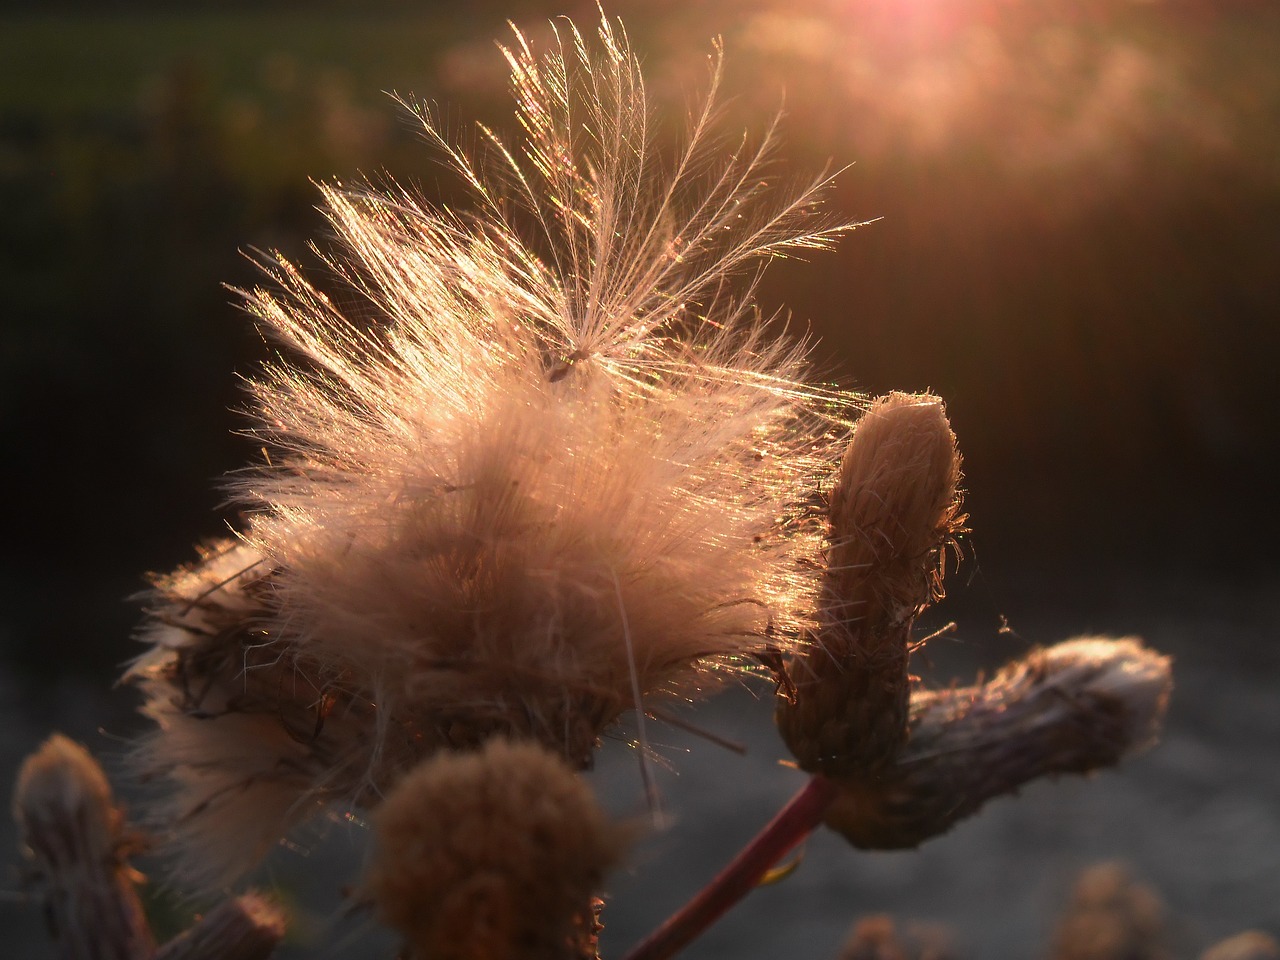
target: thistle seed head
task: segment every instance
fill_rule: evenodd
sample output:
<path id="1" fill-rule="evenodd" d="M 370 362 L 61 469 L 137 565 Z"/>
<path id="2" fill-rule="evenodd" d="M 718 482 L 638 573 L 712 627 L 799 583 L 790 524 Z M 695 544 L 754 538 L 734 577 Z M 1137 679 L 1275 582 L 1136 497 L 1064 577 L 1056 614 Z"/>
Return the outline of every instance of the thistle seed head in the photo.
<path id="1" fill-rule="evenodd" d="M 804 385 L 806 345 L 768 332 L 750 298 L 761 267 L 783 250 L 824 246 L 842 230 L 816 212 L 829 177 L 787 187 L 776 168 L 772 127 L 757 145 L 718 142 L 713 126 L 718 50 L 707 100 L 695 114 L 684 153 L 657 155 L 643 79 L 621 28 L 604 18 L 593 42 L 565 21 L 550 52 L 536 55 L 518 32 L 507 54 L 523 140 L 514 146 L 482 128 L 487 161 L 448 145 L 425 110 L 422 127 L 473 197 L 468 212 L 434 206 L 397 187 L 327 185 L 322 192 L 338 245 L 325 259 L 342 293 L 332 298 L 279 256 L 263 264 L 271 282 L 243 294 L 250 310 L 285 353 L 252 384 L 256 432 L 271 459 L 232 480 L 232 494 L 252 515 L 239 540 L 210 551 L 198 565 L 159 579 L 144 637 L 153 647 L 132 670 L 162 728 L 141 745 L 138 762 L 176 785 L 164 807 L 191 879 L 221 883 L 255 861 L 265 843 L 330 800 L 371 805 L 408 769 L 438 749 L 474 748 L 497 736 L 537 741 L 578 767 L 588 763 L 600 734 L 623 713 L 659 697 L 700 695 L 798 640 L 817 605 L 820 532 L 804 521 L 804 504 L 833 466 L 853 398 Z M 257 828 L 231 836 L 228 829 L 256 817 Z"/>

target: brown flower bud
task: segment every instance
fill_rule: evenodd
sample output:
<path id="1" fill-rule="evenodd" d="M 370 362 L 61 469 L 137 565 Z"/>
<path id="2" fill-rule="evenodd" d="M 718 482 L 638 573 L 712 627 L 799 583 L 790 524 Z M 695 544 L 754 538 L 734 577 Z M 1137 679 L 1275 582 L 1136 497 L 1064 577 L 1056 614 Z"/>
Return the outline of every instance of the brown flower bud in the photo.
<path id="1" fill-rule="evenodd" d="M 578 960 L 595 957 L 594 894 L 605 870 L 619 859 L 628 831 L 606 820 L 587 785 L 560 758 L 534 743 L 513 743 L 498 738 L 474 753 L 441 753 L 423 762 L 402 780 L 373 815 L 377 848 L 365 884 L 383 921 L 404 935 L 415 956 L 437 960 Z"/>
<path id="2" fill-rule="evenodd" d="M 878 914 L 862 918 L 854 926 L 839 955 L 839 960 L 954 960 L 955 956 L 951 933 L 941 925 L 911 921 L 901 927 L 888 915 Z"/>
<path id="3" fill-rule="evenodd" d="M 887 915 L 876 915 L 859 920 L 840 953 L 840 960 L 908 960 L 908 953 L 901 941 L 893 919 Z"/>
<path id="4" fill-rule="evenodd" d="M 20 844 L 32 878 L 42 887 L 52 927 L 61 944 L 61 956 L 67 960 L 102 958 L 109 960 L 144 960 L 154 954 L 154 945 L 135 887 L 141 878 L 128 864 L 128 855 L 138 844 L 128 830 L 101 767 L 82 746 L 56 733 L 24 761 L 17 778 L 12 811 L 20 833 Z"/>
<path id="5" fill-rule="evenodd" d="M 1166 937 L 1163 904 L 1152 889 L 1134 880 L 1122 865 L 1111 863 L 1096 866 L 1084 871 L 1077 882 L 1071 901 L 1058 926 L 1054 939 L 1052 960 L 1167 960 L 1171 956 Z"/>
<path id="6" fill-rule="evenodd" d="M 916 693 L 911 700 L 911 745 L 874 780 L 844 781 L 825 822 L 857 847 L 872 849 L 909 848 L 945 831 L 996 796 L 1014 792 L 1026 782 L 1045 775 L 1086 772 L 1118 763 L 1123 756 L 1152 745 L 1162 721 L 1171 687 L 1170 658 L 1144 648 L 1138 639 L 1079 638 L 1040 650 L 1008 665 L 982 686 Z"/>
<path id="7" fill-rule="evenodd" d="M 1280 944 L 1270 935 L 1261 931 L 1249 930 L 1234 935 L 1211 946 L 1201 954 L 1200 960 L 1280 960 Z"/>
<path id="8" fill-rule="evenodd" d="M 911 633 L 916 617 L 934 599 L 941 597 L 944 550 L 962 528 L 959 454 L 941 400 L 931 395 L 894 393 L 875 402 L 859 422 L 845 454 L 831 498 L 831 530 L 817 634 L 811 646 L 791 664 L 795 699 L 780 698 L 777 719 L 782 735 L 803 769 L 831 776 L 853 776 L 873 772 L 891 761 L 906 740 L 909 697 L 908 663 Z"/>

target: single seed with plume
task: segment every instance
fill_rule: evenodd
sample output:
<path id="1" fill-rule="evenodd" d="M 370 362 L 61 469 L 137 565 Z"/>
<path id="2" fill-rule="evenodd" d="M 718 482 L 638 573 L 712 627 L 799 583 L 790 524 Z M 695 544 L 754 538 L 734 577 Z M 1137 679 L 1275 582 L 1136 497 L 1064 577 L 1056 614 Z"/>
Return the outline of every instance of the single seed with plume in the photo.
<path id="1" fill-rule="evenodd" d="M 415 957 L 424 960 L 480 960 L 509 957 L 524 960 L 593 960 L 596 956 L 595 897 L 604 872 L 620 858 L 629 830 L 607 821 L 585 782 L 560 758 L 534 743 L 515 743 L 496 738 L 474 753 L 442 752 L 426 760 L 400 782 L 373 815 L 376 849 L 364 884 L 381 920 L 404 936 Z"/>
<path id="2" fill-rule="evenodd" d="M 470 212 L 433 206 L 398 187 L 322 187 L 338 250 L 324 257 L 341 294 L 332 298 L 279 256 L 263 265 L 272 283 L 243 294 L 250 310 L 286 353 L 252 384 L 256 429 L 270 462 L 232 479 L 232 496 L 252 514 L 240 538 L 207 549 L 198 563 L 157 580 L 142 638 L 152 646 L 130 670 L 159 729 L 138 747 L 138 767 L 170 785 L 155 820 L 173 826 L 181 887 L 231 882 L 288 829 L 331 801 L 374 807 L 393 782 L 435 750 L 477 747 L 496 736 L 535 740 L 576 766 L 587 766 L 600 734 L 623 713 L 664 697 L 700 695 L 796 643 L 816 606 L 821 538 L 803 506 L 833 466 L 853 398 L 807 386 L 806 346 L 765 328 L 751 295 L 763 264 L 788 249 L 823 247 L 844 229 L 816 211 L 828 177 L 789 187 L 777 168 L 772 127 L 758 143 L 719 140 L 713 126 L 718 50 L 707 100 L 695 112 L 682 154 L 659 157 L 642 75 L 621 29 L 604 18 L 593 43 L 564 21 L 551 52 L 536 56 L 519 33 L 507 54 L 523 142 L 513 146 L 482 128 L 483 159 L 449 146 L 425 111 L 422 127 L 472 195 Z"/>
<path id="3" fill-rule="evenodd" d="M 960 457 L 940 398 L 927 394 L 893 393 L 876 401 L 860 419 L 845 452 L 830 500 L 830 537 L 815 639 L 790 665 L 793 695 L 779 697 L 777 720 L 782 735 L 804 770 L 835 777 L 870 774 L 892 761 L 907 738 L 909 693 L 908 661 L 915 619 L 931 601 L 941 597 L 945 550 L 961 530 Z"/>

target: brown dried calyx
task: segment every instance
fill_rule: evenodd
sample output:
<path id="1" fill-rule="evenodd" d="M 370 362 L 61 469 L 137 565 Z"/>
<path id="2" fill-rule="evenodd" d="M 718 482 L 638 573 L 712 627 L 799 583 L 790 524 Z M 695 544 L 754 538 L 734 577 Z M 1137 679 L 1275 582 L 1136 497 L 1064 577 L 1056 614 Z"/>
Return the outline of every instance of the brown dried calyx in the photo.
<path id="1" fill-rule="evenodd" d="M 606 819 L 588 786 L 562 759 L 532 742 L 513 742 L 498 738 L 474 753 L 441 752 L 423 762 L 402 780 L 372 816 L 377 846 L 365 885 L 382 921 L 403 934 L 413 957 L 434 960 L 593 960 L 596 956 L 598 889 L 603 873 L 621 857 L 630 831 Z"/>
<path id="2" fill-rule="evenodd" d="M 930 394 L 892 393 L 875 401 L 859 422 L 842 461 L 830 504 L 830 541 L 816 636 L 811 646 L 790 665 L 792 695 L 779 698 L 777 721 L 782 735 L 803 769 L 835 778 L 873 774 L 891 762 L 906 742 L 910 696 L 908 666 L 913 625 L 921 612 L 941 595 L 946 550 L 963 530 L 960 457 L 941 399 Z"/>

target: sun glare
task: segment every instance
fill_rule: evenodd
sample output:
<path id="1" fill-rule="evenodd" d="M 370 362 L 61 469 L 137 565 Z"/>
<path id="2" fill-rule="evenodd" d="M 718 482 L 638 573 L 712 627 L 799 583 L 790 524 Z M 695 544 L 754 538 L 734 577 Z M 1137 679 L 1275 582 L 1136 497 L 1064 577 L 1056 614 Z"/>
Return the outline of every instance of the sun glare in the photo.
<path id="1" fill-rule="evenodd" d="M 1201 148 L 1212 149 L 1226 141 L 1220 116 L 1190 90 L 1184 51 L 1173 36 L 1121 29 L 1121 16 L 1134 5 L 1118 2 L 1067 12 L 1017 2 L 944 0 L 815 3 L 802 13 L 773 4 L 744 21 L 738 41 L 777 72 L 777 81 L 788 90 L 788 107 L 835 141 L 851 139 L 864 162 L 877 156 L 950 154 L 1018 174 L 1050 173 L 1081 164 L 1107 172 L 1127 172 L 1135 155 L 1155 139 L 1172 134 Z"/>

